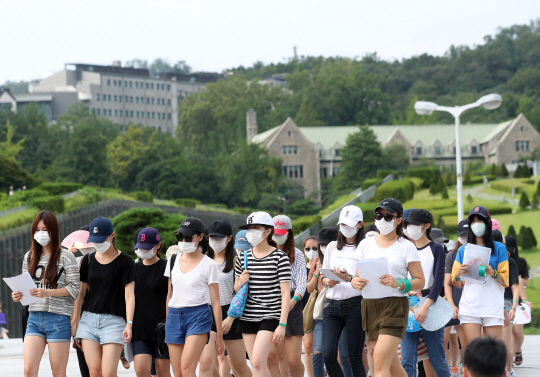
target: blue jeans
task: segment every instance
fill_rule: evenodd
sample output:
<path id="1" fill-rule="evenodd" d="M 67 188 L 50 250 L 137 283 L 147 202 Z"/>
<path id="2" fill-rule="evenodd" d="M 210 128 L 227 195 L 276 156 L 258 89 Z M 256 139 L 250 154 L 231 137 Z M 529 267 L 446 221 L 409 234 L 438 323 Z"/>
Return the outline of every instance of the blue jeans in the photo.
<path id="1" fill-rule="evenodd" d="M 401 363 L 406 372 L 409 377 L 417 377 L 417 351 L 420 334 L 421 332 L 427 347 L 429 357 L 429 361 L 435 372 L 437 377 L 450 377 L 450 374 L 444 351 L 443 343 L 444 331 L 444 327 L 435 331 L 428 331 L 423 329 L 417 332 L 406 332 L 401 343 L 401 352 L 402 358 Z"/>
<path id="2" fill-rule="evenodd" d="M 325 377 L 324 369 L 323 350 L 323 320 L 316 320 L 315 323 L 313 339 L 313 363 L 314 377 Z M 344 377 L 353 377 L 352 370 L 348 355 L 347 338 L 346 331 L 342 331 L 338 346 Z"/>
<path id="3" fill-rule="evenodd" d="M 338 346 L 343 329 L 346 327 L 349 334 L 354 335 L 347 338 L 348 357 L 353 377 L 365 377 L 365 370 L 363 364 L 362 357 L 365 341 L 365 333 L 362 327 L 362 321 L 361 308 L 362 296 L 357 296 L 349 299 L 341 300 L 335 300 L 327 299 L 324 310 L 323 329 L 323 340 L 324 338 L 323 350 L 324 362 L 326 366 L 329 377 L 346 377 L 337 360 L 338 352 Z"/>

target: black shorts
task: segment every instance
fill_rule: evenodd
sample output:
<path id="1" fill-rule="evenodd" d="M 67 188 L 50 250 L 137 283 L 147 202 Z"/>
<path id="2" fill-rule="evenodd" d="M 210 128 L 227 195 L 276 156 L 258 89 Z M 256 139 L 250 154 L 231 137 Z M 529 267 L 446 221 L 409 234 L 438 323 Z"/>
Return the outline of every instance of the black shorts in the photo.
<path id="1" fill-rule="evenodd" d="M 140 354 L 145 354 L 150 355 L 154 358 L 161 359 L 170 359 L 169 355 L 167 352 L 161 355 L 160 355 L 157 343 L 157 341 L 149 340 L 135 340 L 131 341 L 131 345 L 133 352 L 133 356 Z"/>
<path id="2" fill-rule="evenodd" d="M 301 335 L 302 336 L 304 335 L 303 318 L 303 305 L 301 301 L 300 301 L 295 304 L 293 308 L 289 313 L 287 320 L 286 335 L 295 336 Z M 291 293 L 291 297 L 293 297 L 294 293 L 295 292 Z"/>
<path id="3" fill-rule="evenodd" d="M 238 322 L 239 324 L 239 319 L 235 319 L 233 322 L 229 331 L 227 334 L 223 334 L 223 339 L 226 340 L 241 340 L 242 338 L 242 334 L 238 332 L 237 333 Z M 227 314 L 230 305 L 223 305 L 225 306 L 221 306 L 222 312 L 222 320 L 224 320 L 228 317 Z M 212 316 L 213 320 L 211 328 L 211 331 L 216 332 L 217 332 L 215 320 L 214 316 Z"/>
<path id="4" fill-rule="evenodd" d="M 279 325 L 279 320 L 275 319 L 266 319 L 261 321 L 255 322 L 240 320 L 237 328 L 237 332 L 244 334 L 256 334 L 260 331 L 267 331 L 274 332 Z"/>

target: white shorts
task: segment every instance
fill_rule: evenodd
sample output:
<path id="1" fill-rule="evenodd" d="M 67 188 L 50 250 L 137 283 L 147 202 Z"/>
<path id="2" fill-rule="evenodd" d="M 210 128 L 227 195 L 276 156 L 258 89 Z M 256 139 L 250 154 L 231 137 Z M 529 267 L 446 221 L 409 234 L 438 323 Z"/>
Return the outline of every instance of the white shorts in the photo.
<path id="1" fill-rule="evenodd" d="M 465 315 L 461 315 L 461 313 L 458 317 L 461 325 L 469 323 L 474 323 L 482 325 L 484 327 L 500 326 L 504 326 L 504 319 L 497 318 L 491 317 L 480 317 Z"/>

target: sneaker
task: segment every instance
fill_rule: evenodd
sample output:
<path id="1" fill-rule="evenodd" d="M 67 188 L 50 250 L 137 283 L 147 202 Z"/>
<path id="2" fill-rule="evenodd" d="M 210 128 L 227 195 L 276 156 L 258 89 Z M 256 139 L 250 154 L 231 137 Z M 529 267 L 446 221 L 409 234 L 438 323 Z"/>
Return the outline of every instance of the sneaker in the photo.
<path id="1" fill-rule="evenodd" d="M 120 360 L 122 364 L 125 369 L 129 369 L 130 368 L 130 364 L 126 358 L 125 357 L 121 357 Z"/>
<path id="2" fill-rule="evenodd" d="M 517 375 L 512 368 L 511 372 L 507 372 L 507 377 L 517 377 Z"/>
<path id="3" fill-rule="evenodd" d="M 459 367 L 455 366 L 451 368 L 451 372 L 452 376 L 458 376 L 458 368 Z"/>
<path id="4" fill-rule="evenodd" d="M 458 374 L 461 375 L 463 374 L 463 364 L 464 363 L 460 362 L 457 364 L 458 368 Z"/>

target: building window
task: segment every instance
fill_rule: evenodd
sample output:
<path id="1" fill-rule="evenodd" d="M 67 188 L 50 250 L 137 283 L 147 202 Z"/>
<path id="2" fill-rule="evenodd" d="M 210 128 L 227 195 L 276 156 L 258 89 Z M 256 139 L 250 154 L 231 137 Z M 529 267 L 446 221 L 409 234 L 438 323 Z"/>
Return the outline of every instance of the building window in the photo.
<path id="1" fill-rule="evenodd" d="M 319 157 L 322 157 L 323 153 L 323 150 L 321 149 L 318 150 Z"/>
<path id="2" fill-rule="evenodd" d="M 125 96 L 125 102 L 129 102 L 129 96 Z"/>
<path id="3" fill-rule="evenodd" d="M 97 109 L 97 114 L 99 117 L 100 113 L 100 109 Z"/>
<path id="4" fill-rule="evenodd" d="M 167 84 L 167 90 L 170 90 L 170 84 Z"/>
<path id="5" fill-rule="evenodd" d="M 154 83 L 151 83 L 150 85 L 150 89 L 154 89 Z"/>
<path id="6" fill-rule="evenodd" d="M 152 112 L 152 119 L 155 119 L 155 112 Z"/>
<path id="7" fill-rule="evenodd" d="M 98 92 L 96 95 L 96 100 L 99 101 L 100 99 L 100 95 Z"/>
<path id="8" fill-rule="evenodd" d="M 147 97 L 147 104 L 150 104 L 150 99 L 151 98 Z"/>
<path id="9" fill-rule="evenodd" d="M 477 146 L 471 146 L 471 154 L 477 154 Z"/>
<path id="10" fill-rule="evenodd" d="M 112 116 L 112 110 L 110 109 L 108 109 L 108 112 L 109 116 Z"/>
<path id="11" fill-rule="evenodd" d="M 122 95 L 117 96 L 119 97 L 119 102 L 122 102 Z"/>
<path id="12" fill-rule="evenodd" d="M 130 96 L 130 103 L 133 103 L 133 96 Z"/>
<path id="13" fill-rule="evenodd" d="M 161 117 L 161 113 L 158 112 L 158 118 L 160 121 Z"/>
<path id="14" fill-rule="evenodd" d="M 453 153 L 455 156 L 456 152 L 456 146 L 453 146 Z"/>
<path id="15" fill-rule="evenodd" d="M 111 82 L 111 80 L 109 79 L 107 79 L 107 86 L 110 86 Z"/>
<path id="16" fill-rule="evenodd" d="M 118 116 L 118 111 L 116 108 L 114 111 L 115 116 Z"/>
<path id="17" fill-rule="evenodd" d="M 169 112 L 168 117 L 168 119 L 171 120 L 171 115 Z"/>
<path id="18" fill-rule="evenodd" d="M 151 100 L 151 104 L 154 105 L 154 99 L 152 96 Z"/>
<path id="19" fill-rule="evenodd" d="M 321 168 L 320 169 L 320 174 L 321 178 L 327 178 L 327 168 L 325 167 Z"/>
<path id="20" fill-rule="evenodd" d="M 139 98 L 137 95 L 135 98 L 136 100 L 137 105 L 139 102 Z"/>
<path id="21" fill-rule="evenodd" d="M 422 148 L 420 147 L 416 147 L 416 155 L 422 155 Z"/>
<path id="22" fill-rule="evenodd" d="M 147 81 L 146 85 L 146 89 L 149 89 L 149 84 Z"/>
<path id="23" fill-rule="evenodd" d="M 102 100 L 105 101 L 107 100 L 107 95 L 105 94 L 103 94 Z"/>
<path id="24" fill-rule="evenodd" d="M 524 142 L 526 143 L 526 147 L 525 145 L 526 151 L 529 151 L 529 141 Z"/>
<path id="25" fill-rule="evenodd" d="M 132 86 L 133 82 L 131 81 L 129 83 L 129 87 L 132 88 L 133 84 Z"/>
<path id="26" fill-rule="evenodd" d="M 136 80 L 135 85 L 135 87 L 138 88 L 139 86 L 139 84 Z"/>
<path id="27" fill-rule="evenodd" d="M 109 93 L 108 97 L 108 101 L 111 101 L 111 96 Z"/>
<path id="28" fill-rule="evenodd" d="M 138 119 L 140 115 L 139 111 L 136 111 L 136 116 Z"/>
<path id="29" fill-rule="evenodd" d="M 332 176 L 336 176 L 339 172 L 339 168 L 337 167 L 333 167 L 332 172 Z"/>
<path id="30" fill-rule="evenodd" d="M 434 150 L 435 155 L 441 155 L 441 148 L 440 146 L 436 146 L 435 145 Z"/>
<path id="31" fill-rule="evenodd" d="M 114 101 L 117 102 L 117 95 L 114 95 Z"/>
<path id="32" fill-rule="evenodd" d="M 168 106 L 172 105 L 171 104 L 171 100 L 169 98 L 168 100 Z"/>
<path id="33" fill-rule="evenodd" d="M 134 115 L 134 111 L 130 111 L 130 116 L 132 119 Z"/>
<path id="34" fill-rule="evenodd" d="M 119 110 L 119 116 L 122 117 L 123 115 L 123 111 L 121 110 Z"/>
<path id="35" fill-rule="evenodd" d="M 144 118 L 145 115 L 143 114 L 145 114 L 144 111 L 141 111 L 141 118 Z"/>
<path id="36" fill-rule="evenodd" d="M 287 176 L 287 166 L 283 166 L 283 175 Z"/>
<path id="37" fill-rule="evenodd" d="M 128 87 L 128 82 L 126 81 L 124 81 L 124 87 Z"/>
<path id="38" fill-rule="evenodd" d="M 335 156 L 340 156 L 340 149 L 337 149 L 337 147 L 334 151 Z"/>
<path id="39" fill-rule="evenodd" d="M 115 80 L 113 80 L 113 85 L 116 86 L 117 85 L 117 81 Z"/>

